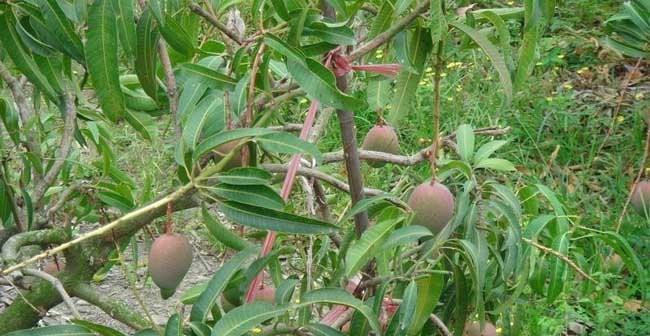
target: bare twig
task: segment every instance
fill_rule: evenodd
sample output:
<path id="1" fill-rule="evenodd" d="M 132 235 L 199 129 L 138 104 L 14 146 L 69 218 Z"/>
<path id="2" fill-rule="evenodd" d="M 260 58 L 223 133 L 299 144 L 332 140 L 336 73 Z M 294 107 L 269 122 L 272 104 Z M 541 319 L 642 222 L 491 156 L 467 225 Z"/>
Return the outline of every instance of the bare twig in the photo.
<path id="1" fill-rule="evenodd" d="M 346 323 L 351 320 L 354 314 L 355 310 L 351 308 L 347 308 L 344 312 L 337 317 L 337 319 L 329 326 L 335 329 L 339 329 Z"/>
<path id="2" fill-rule="evenodd" d="M 633 195 L 636 190 L 637 185 L 643 176 L 644 172 L 645 172 L 649 154 L 650 152 L 650 123 L 646 127 L 646 135 L 644 149 L 640 167 L 627 198 L 626 201 L 617 221 L 616 232 L 618 233 L 622 224 L 623 218 L 624 218 L 630 203 Z"/>
<path id="3" fill-rule="evenodd" d="M 41 181 L 35 186 L 31 196 L 36 208 L 39 208 L 44 194 L 56 179 L 59 173 L 63 167 L 72 148 L 73 134 L 76 126 L 75 124 L 77 112 L 75 106 L 73 94 L 69 93 L 64 94 L 64 102 L 65 110 L 63 134 L 58 148 L 55 155 L 54 162 Z"/>
<path id="4" fill-rule="evenodd" d="M 443 62 L 444 43 L 442 40 L 437 42 L 437 49 L 435 57 L 435 71 L 433 77 L 433 96 L 432 113 L 433 123 L 431 151 L 430 157 L 432 178 L 431 183 L 434 183 L 436 179 L 436 160 L 438 147 L 440 143 L 439 135 L 440 115 L 440 85 Z"/>
<path id="5" fill-rule="evenodd" d="M 267 46 L 262 42 L 259 47 L 254 59 L 251 70 L 250 75 L 248 86 L 247 98 L 246 109 L 245 114 L 244 127 L 248 127 L 251 125 L 253 117 L 253 110 L 255 91 L 255 84 L 262 56 Z"/>
<path id="6" fill-rule="evenodd" d="M 237 34 L 229 29 L 225 25 L 218 21 L 218 19 L 208 12 L 204 10 L 201 6 L 193 2 L 189 4 L 191 11 L 197 14 L 207 20 L 211 24 L 239 45 L 243 44 L 241 40 Z"/>
<path id="7" fill-rule="evenodd" d="M 588 279 L 597 285 L 597 281 L 590 276 L 584 271 L 574 262 L 566 256 L 557 251 L 547 247 L 527 238 L 520 238 L 525 242 L 537 248 L 546 253 L 552 254 L 553 255 L 564 262 L 585 278 Z"/>
<path id="8" fill-rule="evenodd" d="M 70 310 L 73 315 L 76 319 L 81 319 L 81 316 L 77 310 L 75 305 L 62 284 L 60 280 L 53 276 L 45 272 L 39 270 L 28 268 L 26 268 L 21 271 L 25 274 L 40 278 L 50 283 L 54 287 Z"/>
<path id="9" fill-rule="evenodd" d="M 413 11 L 396 22 L 388 29 L 362 45 L 350 53 L 347 60 L 353 61 L 358 59 L 371 52 L 388 41 L 400 32 L 420 15 L 424 13 L 429 9 L 430 1 L 424 0 L 415 7 Z"/>
<path id="10" fill-rule="evenodd" d="M 412 155 L 407 156 L 390 154 L 382 152 L 369 151 L 360 149 L 358 150 L 359 156 L 361 160 L 376 161 L 391 163 L 405 166 L 409 166 L 417 164 L 427 159 L 430 151 L 430 147 L 426 147 Z M 510 130 L 509 128 L 503 128 L 490 127 L 473 130 L 476 135 L 481 135 L 494 136 L 507 134 Z M 344 160 L 344 155 L 343 151 L 337 151 L 323 154 L 322 164 L 327 164 Z M 446 136 L 441 139 L 442 144 L 455 149 L 456 145 L 454 141 L 456 135 L 453 133 L 447 136 Z"/>
<path id="11" fill-rule="evenodd" d="M 451 332 L 449 330 L 443 322 L 437 315 L 433 314 L 430 315 L 430 320 L 434 323 L 443 336 L 452 336 Z"/>
<path id="12" fill-rule="evenodd" d="M 175 137 L 178 142 L 181 138 L 181 130 L 180 121 L 177 115 L 178 103 L 178 92 L 175 77 L 173 71 L 171 62 L 165 42 L 161 38 L 158 41 L 158 53 L 161 61 L 161 65 L 166 79 L 166 93 L 168 97 L 172 121 L 174 125 Z"/>

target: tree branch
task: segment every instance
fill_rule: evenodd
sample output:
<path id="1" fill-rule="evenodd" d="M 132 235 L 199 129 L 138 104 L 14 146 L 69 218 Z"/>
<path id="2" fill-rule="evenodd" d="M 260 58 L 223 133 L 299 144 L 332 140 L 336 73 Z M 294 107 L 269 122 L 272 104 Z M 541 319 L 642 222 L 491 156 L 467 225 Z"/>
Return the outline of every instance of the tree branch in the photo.
<path id="1" fill-rule="evenodd" d="M 181 132 L 180 121 L 177 116 L 178 102 L 178 92 L 176 82 L 167 48 L 163 39 L 158 39 L 158 52 L 166 81 L 166 91 L 170 104 L 170 109 L 172 120 L 174 124 L 175 135 L 176 141 L 180 141 L 181 137 Z"/>
<path id="2" fill-rule="evenodd" d="M 234 32 L 229 29 L 225 25 L 218 21 L 218 19 L 211 14 L 206 11 L 199 5 L 193 2 L 189 4 L 191 11 L 197 14 L 205 19 L 211 24 L 239 45 L 242 45 L 242 41 Z"/>
<path id="3" fill-rule="evenodd" d="M 2 259 L 7 263 L 14 263 L 18 258 L 18 254 L 21 247 L 29 245 L 35 245 L 58 244 L 62 243 L 66 241 L 66 235 L 64 231 L 59 229 L 49 229 L 47 230 L 28 231 L 14 235 L 6 241 L 2 247 Z"/>
<path id="4" fill-rule="evenodd" d="M 132 310 L 122 302 L 100 294 L 93 288 L 89 285 L 84 283 L 80 283 L 70 288 L 70 292 L 77 297 L 99 308 L 113 318 L 136 330 L 145 328 L 150 326 L 150 322 L 138 313 Z"/>
<path id="5" fill-rule="evenodd" d="M 391 39 L 411 23 L 420 15 L 426 12 L 429 8 L 430 4 L 430 0 L 425 0 L 418 4 L 414 10 L 404 17 L 396 22 L 394 25 L 371 40 L 362 45 L 350 53 L 347 58 L 351 62 L 358 59 L 371 52 Z"/>
<path id="6" fill-rule="evenodd" d="M 81 319 L 81 317 L 70 297 L 63 286 L 61 282 L 55 277 L 45 272 L 30 268 L 26 268 L 21 271 L 25 274 L 40 278 L 50 283 L 58 293 L 61 297 L 64 302 L 68 307 L 76 319 Z"/>
<path id="7" fill-rule="evenodd" d="M 35 208 L 39 208 L 44 194 L 55 180 L 63 167 L 71 150 L 77 112 L 74 103 L 74 99 L 71 93 L 65 93 L 64 98 L 65 114 L 63 135 L 59 147 L 56 152 L 54 162 L 42 180 L 35 187 L 32 193 L 32 200 L 35 204 Z"/>
<path id="8" fill-rule="evenodd" d="M 359 149 L 358 152 L 361 160 L 385 162 L 406 166 L 411 166 L 427 160 L 431 147 L 425 147 L 414 154 L 405 156 L 406 155 L 395 155 L 382 152 L 370 151 Z M 475 135 L 479 135 L 494 136 L 507 134 L 510 130 L 510 128 L 504 128 L 488 127 L 474 130 Z M 323 154 L 322 164 L 326 164 L 343 161 L 345 158 L 344 151 L 340 151 L 332 152 Z M 441 138 L 442 144 L 454 149 L 456 148 L 455 140 L 456 134 L 453 133 L 447 136 Z"/>
<path id="9" fill-rule="evenodd" d="M 452 336 L 452 334 L 444 323 L 437 315 L 433 314 L 430 315 L 430 320 L 434 323 L 443 336 Z"/>
<path id="10" fill-rule="evenodd" d="M 522 237 L 521 239 L 525 242 L 537 248 L 546 253 L 552 254 L 553 255 L 564 262 L 585 278 L 596 284 L 599 283 L 584 271 L 574 262 L 566 256 L 557 251 L 540 244 L 535 241 Z"/>
<path id="11" fill-rule="evenodd" d="M 0 61 L 0 78 L 6 82 L 17 106 L 22 124 L 25 125 L 33 114 L 33 110 L 24 94 L 24 86 L 19 80 L 12 76 L 5 64 Z M 41 157 L 41 153 L 40 146 L 33 136 L 33 133 L 29 132 L 25 132 L 27 140 L 25 147 L 37 157 Z M 36 170 L 34 174 L 38 174 Z"/>

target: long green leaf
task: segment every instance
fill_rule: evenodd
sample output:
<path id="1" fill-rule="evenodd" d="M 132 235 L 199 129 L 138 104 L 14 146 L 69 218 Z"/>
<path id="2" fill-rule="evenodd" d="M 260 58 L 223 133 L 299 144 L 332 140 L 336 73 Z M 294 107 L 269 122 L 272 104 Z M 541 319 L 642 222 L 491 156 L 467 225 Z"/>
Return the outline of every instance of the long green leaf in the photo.
<path id="1" fill-rule="evenodd" d="M 138 22 L 136 29 L 136 48 L 135 71 L 138 78 L 143 89 L 152 99 L 157 100 L 157 91 L 158 87 L 156 73 L 156 64 L 157 60 L 156 55 L 158 37 L 158 33 L 155 27 L 155 22 L 151 10 L 149 8 L 145 9 Z"/>
<path id="2" fill-rule="evenodd" d="M 313 336 L 346 336 L 342 332 L 329 326 L 323 324 L 315 323 L 311 323 L 304 326 L 304 328 L 308 330 Z"/>
<path id="3" fill-rule="evenodd" d="M 123 95 L 120 88 L 119 73 L 119 65 L 117 47 L 117 29 L 115 17 L 112 4 L 110 0 L 97 0 L 92 5 L 89 12 L 88 37 L 86 50 L 87 64 L 90 75 L 95 87 L 99 102 L 105 115 L 112 121 L 116 121 L 124 116 L 125 112 L 125 103 Z"/>
<path id="4" fill-rule="evenodd" d="M 433 236 L 432 232 L 427 228 L 423 226 L 417 225 L 412 225 L 403 227 L 393 231 L 383 244 L 380 250 L 387 251 L 395 247 L 412 243 L 424 238 Z"/>
<path id="5" fill-rule="evenodd" d="M 302 295 L 299 306 L 306 306 L 318 303 L 327 303 L 343 305 L 353 308 L 362 314 L 368 321 L 371 327 L 377 335 L 381 335 L 381 330 L 377 318 L 370 307 L 366 305 L 360 300 L 351 295 L 351 294 L 340 288 L 320 288 L 322 289 L 313 290 Z"/>
<path id="6" fill-rule="evenodd" d="M 177 21 L 178 19 L 174 18 L 167 13 L 163 24 L 159 21 L 159 28 L 162 35 L 166 42 L 176 51 L 185 56 L 190 56 L 194 54 L 195 49 L 190 36 L 185 30 Z"/>
<path id="7" fill-rule="evenodd" d="M 513 88 L 511 79 L 511 75 L 506 65 L 503 55 L 501 55 L 496 47 L 481 33 L 477 30 L 469 26 L 459 22 L 451 22 L 450 24 L 468 35 L 486 54 L 497 71 L 506 97 L 506 101 L 509 105 L 512 100 Z"/>
<path id="8" fill-rule="evenodd" d="M 183 335 L 182 320 L 178 313 L 176 313 L 169 317 L 165 330 L 164 335 L 165 336 L 181 336 Z"/>
<path id="9" fill-rule="evenodd" d="M 235 185 L 263 185 L 269 183 L 272 175 L 266 171 L 258 168 L 250 167 L 242 167 L 229 170 L 229 171 L 219 175 L 218 180 L 220 182 Z"/>
<path id="10" fill-rule="evenodd" d="M 206 208 L 202 208 L 202 215 L 204 224 L 212 236 L 220 242 L 226 246 L 235 250 L 240 251 L 253 245 L 245 240 L 234 234 L 222 224 L 219 220 L 215 218 L 210 214 Z"/>
<path id="11" fill-rule="evenodd" d="M 381 245 L 388 237 L 393 228 L 399 221 L 390 219 L 375 224 L 369 228 L 364 232 L 359 240 L 353 242 L 350 246 L 345 257 L 346 276 L 350 277 L 354 275 L 372 258 L 373 258 Z"/>
<path id="12" fill-rule="evenodd" d="M 264 208 L 279 210 L 283 209 L 285 205 L 283 200 L 274 189 L 266 185 L 238 185 L 238 186 L 222 183 L 210 188 L 211 191 L 221 198 L 227 200 Z"/>
<path id="13" fill-rule="evenodd" d="M 395 87 L 396 91 L 393 95 L 391 106 L 393 107 L 388 116 L 388 123 L 396 128 L 402 119 L 407 116 L 409 112 L 413 110 L 413 104 L 416 94 L 417 88 L 424 72 L 424 68 L 428 55 L 432 48 L 430 35 L 423 29 L 419 27 L 411 33 L 408 45 L 408 58 L 412 61 L 413 68 L 403 67 L 397 77 Z"/>
<path id="14" fill-rule="evenodd" d="M 97 333 L 103 336 L 124 336 L 126 335 L 112 328 L 102 325 L 83 320 L 77 320 L 75 319 L 71 321 L 77 325 L 84 327 Z"/>
<path id="15" fill-rule="evenodd" d="M 202 65 L 196 64 L 187 63 L 182 65 L 182 69 L 190 75 L 194 75 L 201 79 L 204 83 L 211 87 L 219 89 L 233 90 L 238 82 L 234 79 L 226 75 Z"/>
<path id="16" fill-rule="evenodd" d="M 135 58 L 136 52 L 136 27 L 134 15 L 134 0 L 117 0 L 113 2 L 114 9 L 117 14 L 118 35 L 123 49 L 128 57 L 132 59 Z"/>
<path id="17" fill-rule="evenodd" d="M 330 224 L 309 218 L 269 209 L 261 208 L 234 202 L 222 202 L 219 206 L 220 210 L 230 219 L 242 225 L 248 226 L 260 229 L 281 232 L 299 234 L 325 234 L 337 230 L 337 227 Z"/>
<path id="18" fill-rule="evenodd" d="M 205 322 L 213 306 L 235 273 L 239 270 L 256 255 L 258 251 L 257 247 L 252 246 L 243 250 L 231 258 L 216 272 L 208 283 L 206 289 L 200 296 L 197 302 L 193 306 L 190 316 L 191 321 Z"/>
<path id="19" fill-rule="evenodd" d="M 550 274 L 550 280 L 547 292 L 547 302 L 550 304 L 557 298 L 562 291 L 566 280 L 568 267 L 564 261 L 556 257 L 551 261 Z M 562 255 L 568 257 L 569 243 L 569 234 L 567 232 L 555 238 L 553 245 L 553 249 Z"/>
<path id="20" fill-rule="evenodd" d="M 437 304 L 444 287 L 444 278 L 442 274 L 438 273 L 434 273 L 422 278 L 416 280 L 417 288 L 417 296 L 415 310 L 409 329 L 408 327 L 407 335 L 416 335 L 418 334 L 433 311 Z"/>
<path id="21" fill-rule="evenodd" d="M 211 336 L 238 336 L 246 334 L 251 329 L 263 322 L 281 315 L 287 311 L 288 306 L 276 306 L 272 304 L 263 302 L 255 302 L 250 304 L 246 304 L 235 308 L 223 316 L 214 326 L 212 332 Z"/>
<path id="22" fill-rule="evenodd" d="M 193 156 L 195 160 L 219 146 L 225 143 L 235 140 L 243 138 L 261 136 L 276 132 L 272 130 L 261 128 L 241 128 L 222 132 L 221 132 L 209 137 L 204 140 L 197 146 Z"/>
<path id="23" fill-rule="evenodd" d="M 58 42 L 62 50 L 61 51 L 67 54 L 74 59 L 82 64 L 86 62 L 83 45 L 71 22 L 67 18 L 56 0 L 44 0 L 41 5 L 43 16 L 52 34 Z M 96 19 L 89 15 L 88 25 L 90 25 Z M 112 16 L 113 20 L 116 16 Z M 90 34 L 87 38 L 90 39 Z"/>
<path id="24" fill-rule="evenodd" d="M 75 325 L 59 325 L 55 326 L 50 326 L 39 328 L 22 330 L 11 332 L 4 336 L 94 336 L 95 334 L 87 329 L 81 326 Z"/>
<path id="25" fill-rule="evenodd" d="M 305 153 L 309 154 L 318 162 L 320 162 L 323 156 L 315 145 L 306 141 L 302 140 L 290 133 L 284 132 L 274 133 L 261 136 L 256 139 L 264 149 L 270 152 L 286 154 L 292 154 Z"/>
<path id="26" fill-rule="evenodd" d="M 400 329 L 404 330 L 410 327 L 414 317 L 417 304 L 418 292 L 418 287 L 416 281 L 411 281 L 405 290 L 399 310 L 400 316 Z"/>
<path id="27" fill-rule="evenodd" d="M 51 100 L 57 104 L 60 100 L 60 96 L 61 92 L 57 92 L 52 85 L 41 71 L 30 55 L 24 47 L 15 29 L 16 21 L 12 11 L 6 11 L 0 17 L 0 42 L 2 42 L 3 48 L 7 53 L 17 68 L 40 90 Z"/>

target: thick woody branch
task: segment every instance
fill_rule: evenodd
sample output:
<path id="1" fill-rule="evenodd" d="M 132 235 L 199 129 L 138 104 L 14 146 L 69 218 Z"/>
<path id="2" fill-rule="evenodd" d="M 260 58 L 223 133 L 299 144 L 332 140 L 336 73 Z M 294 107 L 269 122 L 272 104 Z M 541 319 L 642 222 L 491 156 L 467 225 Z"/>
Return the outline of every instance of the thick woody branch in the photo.
<path id="1" fill-rule="evenodd" d="M 70 287 L 70 292 L 75 296 L 99 308 L 113 318 L 136 330 L 148 327 L 150 324 L 143 316 L 138 313 L 131 310 L 128 306 L 121 302 L 100 294 L 88 284 L 80 283 L 71 288 Z"/>
<path id="2" fill-rule="evenodd" d="M 29 245 L 35 245 L 58 244 L 62 243 L 66 241 L 66 235 L 64 231 L 57 229 L 51 229 L 45 230 L 30 231 L 17 234 L 7 240 L 2 247 L 2 259 L 7 263 L 16 261 L 21 247 Z"/>
<path id="3" fill-rule="evenodd" d="M 424 0 L 410 13 L 396 22 L 394 25 L 371 40 L 365 43 L 350 53 L 348 57 L 350 61 L 356 60 L 371 52 L 380 46 L 386 43 L 410 24 L 419 16 L 427 11 L 430 5 L 430 1 Z"/>
<path id="4" fill-rule="evenodd" d="M 44 280 L 50 283 L 59 294 L 64 302 L 68 307 L 76 319 L 82 319 L 74 304 L 71 298 L 68 294 L 63 285 L 57 278 L 45 272 L 39 270 L 28 268 L 22 270 L 23 274 L 34 276 Z"/>
<path id="5" fill-rule="evenodd" d="M 74 99 L 71 93 L 66 93 L 64 96 L 64 102 L 65 110 L 63 135 L 59 147 L 56 152 L 54 162 L 42 180 L 35 187 L 31 196 L 36 208 L 39 208 L 44 194 L 51 185 L 56 179 L 59 173 L 63 167 L 71 150 L 77 112 L 74 102 Z"/>
<path id="6" fill-rule="evenodd" d="M 218 19 L 208 12 L 204 10 L 201 6 L 195 3 L 190 3 L 189 7 L 190 7 L 191 11 L 206 19 L 206 21 L 215 27 L 239 45 L 243 44 L 238 35 L 229 29 L 225 25 L 218 21 Z"/>

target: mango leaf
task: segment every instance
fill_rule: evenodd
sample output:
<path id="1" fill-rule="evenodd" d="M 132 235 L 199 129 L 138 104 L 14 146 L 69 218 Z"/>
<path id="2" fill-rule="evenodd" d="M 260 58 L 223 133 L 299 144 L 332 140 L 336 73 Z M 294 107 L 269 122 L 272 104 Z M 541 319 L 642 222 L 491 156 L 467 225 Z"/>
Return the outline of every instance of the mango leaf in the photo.
<path id="1" fill-rule="evenodd" d="M 151 10 L 148 8 L 145 9 L 138 22 L 136 29 L 136 48 L 135 71 L 138 78 L 143 89 L 148 96 L 157 101 L 157 91 L 158 87 L 156 73 L 156 55 L 157 49 L 158 33 L 155 27 L 155 22 Z"/>
<path id="2" fill-rule="evenodd" d="M 415 310 L 413 318 L 407 333 L 409 335 L 416 335 L 418 334 L 433 311 L 437 304 L 444 287 L 444 276 L 439 273 L 434 273 L 415 281 L 417 288 L 417 297 L 415 305 Z"/>
<path id="3" fill-rule="evenodd" d="M 165 336 L 182 336 L 183 334 L 182 322 L 183 322 L 178 313 L 176 313 L 169 317 L 165 330 L 164 335 Z"/>
<path id="4" fill-rule="evenodd" d="M 390 219 L 375 224 L 367 229 L 361 236 L 359 240 L 352 242 L 345 256 L 345 274 L 349 277 L 353 276 L 375 256 L 381 245 L 389 235 L 393 228 L 399 221 Z"/>
<path id="5" fill-rule="evenodd" d="M 192 305 L 197 302 L 197 301 L 200 296 L 205 290 L 207 287 L 208 280 L 195 285 L 186 290 L 181 296 L 179 300 L 182 303 L 186 305 Z"/>
<path id="6" fill-rule="evenodd" d="M 190 329 L 191 329 L 195 336 L 210 336 L 211 334 L 211 328 L 207 325 L 204 323 L 197 322 L 193 321 L 194 322 L 189 322 Z"/>
<path id="7" fill-rule="evenodd" d="M 211 99 L 213 100 L 202 102 L 200 108 L 198 106 L 191 111 L 183 123 L 182 136 L 184 142 L 188 149 L 193 150 L 200 141 L 203 129 L 208 125 L 209 121 L 215 121 L 215 119 L 210 116 L 215 113 L 219 105 L 223 103 L 220 99 Z"/>
<path id="8" fill-rule="evenodd" d="M 396 90 L 393 96 L 391 105 L 392 109 L 388 117 L 388 123 L 396 128 L 399 123 L 409 112 L 413 110 L 413 101 L 415 97 L 418 86 L 424 72 L 424 67 L 432 47 L 431 42 L 431 38 L 425 29 L 418 27 L 411 33 L 408 44 L 408 58 L 411 60 L 413 67 L 403 67 L 397 77 L 395 86 Z"/>
<path id="9" fill-rule="evenodd" d="M 24 44 L 30 51 L 34 53 L 45 57 L 50 56 L 56 52 L 53 47 L 37 38 L 33 33 L 26 28 L 29 24 L 29 20 L 22 19 L 22 22 L 17 20 L 16 25 L 16 30 L 21 39 Z M 35 20 L 42 19 L 39 17 L 35 18 Z"/>
<path id="10" fill-rule="evenodd" d="M 20 72 L 26 76 L 33 84 L 51 100 L 56 103 L 60 103 L 60 96 L 61 92 L 57 92 L 52 85 L 41 71 L 28 52 L 24 47 L 19 36 L 14 28 L 16 24 L 15 17 L 11 11 L 6 11 L 0 17 L 0 40 L 4 49 Z"/>
<path id="11" fill-rule="evenodd" d="M 513 163 L 507 160 L 498 158 L 488 158 L 476 163 L 475 168 L 482 168 L 495 170 L 500 171 L 517 171 Z"/>
<path id="12" fill-rule="evenodd" d="M 359 213 L 367 210 L 373 206 L 382 203 L 387 202 L 395 197 L 388 193 L 364 198 L 356 203 L 342 216 L 338 222 L 339 225 L 343 224 L 353 217 Z"/>
<path id="13" fill-rule="evenodd" d="M 176 51 L 185 56 L 191 56 L 194 54 L 195 50 L 191 37 L 177 21 L 177 19 L 166 13 L 164 23 L 159 22 L 159 30 L 166 42 Z"/>
<path id="14" fill-rule="evenodd" d="M 234 117 L 240 116 L 246 109 L 248 90 L 248 85 L 250 77 L 250 74 L 245 74 L 238 82 L 235 88 L 233 93 L 230 97 L 230 105 L 231 111 Z"/>
<path id="15" fill-rule="evenodd" d="M 125 103 L 123 95 L 120 88 L 119 75 L 119 65 L 117 49 L 117 30 L 115 16 L 113 11 L 112 2 L 108 0 L 96 0 L 91 7 L 89 14 L 87 48 L 87 65 L 90 76 L 94 84 L 96 93 L 103 112 L 111 121 L 116 121 L 123 117 L 125 113 Z"/>
<path id="16" fill-rule="evenodd" d="M 506 103 L 509 104 L 512 100 L 513 89 L 510 72 L 509 72 L 504 59 L 495 46 L 481 33 L 477 30 L 469 26 L 459 22 L 451 22 L 450 25 L 462 31 L 474 41 L 486 54 L 499 74 L 500 79 L 506 98 Z"/>
<path id="17" fill-rule="evenodd" d="M 225 131 L 212 135 L 201 142 L 196 148 L 193 157 L 195 161 L 200 157 L 214 149 L 220 145 L 235 140 L 243 138 L 261 136 L 276 132 L 275 131 L 263 128 L 241 128 L 237 129 Z"/>
<path id="18" fill-rule="evenodd" d="M 186 125 L 189 123 L 188 119 L 190 119 L 193 113 L 197 109 L 199 101 L 202 101 L 202 97 L 207 97 L 203 99 L 211 98 L 216 101 L 217 100 L 223 104 L 223 99 L 218 99 L 217 94 L 211 95 L 204 95 L 208 89 L 208 85 L 203 82 L 200 78 L 195 77 L 191 77 L 182 84 L 182 90 L 180 94 L 178 105 L 177 116 L 182 123 Z M 203 113 L 207 113 L 209 109 L 204 109 Z"/>
<path id="19" fill-rule="evenodd" d="M 230 201 L 219 203 L 219 209 L 230 219 L 239 224 L 265 230 L 297 234 L 323 234 L 335 231 L 338 228 L 328 223 L 309 218 L 269 209 L 257 207 Z"/>
<path id="20" fill-rule="evenodd" d="M 347 306 L 353 308 L 362 314 L 368 321 L 372 329 L 380 336 L 381 332 L 379 323 L 371 308 L 363 303 L 363 302 L 341 288 L 321 288 L 306 293 L 302 295 L 299 306 L 307 306 L 318 303 L 328 303 Z"/>
<path id="21" fill-rule="evenodd" d="M 124 336 L 126 335 L 112 328 L 102 325 L 83 320 L 72 319 L 71 322 L 82 327 L 84 327 L 89 330 L 93 331 L 103 336 Z"/>
<path id="22" fill-rule="evenodd" d="M 125 118 L 128 123 L 146 140 L 151 140 L 152 136 L 148 129 L 146 125 L 147 123 L 148 115 L 144 113 L 140 113 L 126 109 L 125 112 Z"/>
<path id="23" fill-rule="evenodd" d="M 476 152 L 473 157 L 474 163 L 476 163 L 488 158 L 495 152 L 506 144 L 508 142 L 504 140 L 495 140 L 487 143 L 481 146 Z"/>
<path id="24" fill-rule="evenodd" d="M 72 24 L 68 18 L 67 18 L 56 0 L 46 0 L 41 3 L 42 13 L 48 28 L 52 32 L 51 36 L 53 36 L 58 43 L 55 47 L 59 47 L 62 51 L 83 65 L 86 62 L 83 45 Z M 94 21 L 98 19 L 89 14 L 88 25 L 97 25 Z M 114 14 L 110 19 L 115 20 Z M 92 39 L 89 33 L 88 40 Z M 109 7 L 113 6 L 109 2 Z"/>
<path id="25" fill-rule="evenodd" d="M 567 264 L 562 260 L 556 257 L 551 261 L 550 274 L 550 280 L 547 292 L 547 303 L 552 303 L 559 295 L 562 292 L 567 275 Z M 563 255 L 568 257 L 569 243 L 569 235 L 567 232 L 555 238 L 553 244 L 553 249 Z"/>
<path id="26" fill-rule="evenodd" d="M 403 295 L 402 302 L 399 309 L 400 317 L 400 329 L 404 330 L 411 325 L 414 317 L 417 303 L 418 293 L 418 287 L 416 282 L 412 280 L 406 288 Z"/>
<path id="27" fill-rule="evenodd" d="M 382 251 L 387 251 L 395 247 L 412 243 L 417 241 L 423 238 L 429 237 L 433 237 L 432 232 L 427 228 L 423 226 L 417 225 L 410 225 L 398 229 L 392 232 L 388 238 L 383 244 L 381 248 Z"/>
<path id="28" fill-rule="evenodd" d="M 459 126 L 456 132 L 457 152 L 461 159 L 467 162 L 471 162 L 474 152 L 475 138 L 473 129 L 469 124 L 464 124 Z"/>
<path id="29" fill-rule="evenodd" d="M 190 321 L 202 322 L 206 321 L 216 301 L 220 296 L 232 277 L 239 270 L 257 254 L 259 249 L 253 246 L 245 249 L 233 256 L 216 271 L 208 283 L 206 288 L 200 296 L 197 302 L 193 305 L 190 315 Z M 217 330 L 217 324 L 214 329 Z M 214 335 L 222 335 L 220 334 L 213 334 Z"/>
<path id="30" fill-rule="evenodd" d="M 348 26 L 333 26 L 321 21 L 315 21 L 304 28 L 304 35 L 313 36 L 325 42 L 337 45 L 354 45 L 356 42 L 353 31 Z"/>
<path id="31" fill-rule="evenodd" d="M 383 111 L 390 102 L 390 97 L 391 81 L 380 77 L 368 79 L 367 90 L 367 101 L 371 110 L 376 111 Z"/>
<path id="32" fill-rule="evenodd" d="M 639 278 L 643 285 L 647 285 L 647 281 L 645 275 L 646 273 L 642 263 L 640 261 L 634 250 L 629 244 L 623 236 L 615 232 L 608 231 L 598 234 L 598 237 L 614 249 L 614 250 L 621 258 L 628 269 Z"/>
<path id="33" fill-rule="evenodd" d="M 3 123 L 4 127 L 14 144 L 18 145 L 20 141 L 20 129 L 18 120 L 18 116 L 15 110 L 8 104 L 4 98 L 0 97 L 0 119 Z"/>
<path id="34" fill-rule="evenodd" d="M 342 332 L 329 326 L 323 324 L 317 323 L 311 323 L 304 326 L 302 327 L 307 330 L 314 336 L 346 336 Z"/>
<path id="35" fill-rule="evenodd" d="M 221 198 L 227 200 L 269 209 L 282 210 L 285 205 L 283 200 L 274 189 L 266 185 L 237 185 L 239 186 L 221 183 L 209 188 L 209 190 Z"/>
<path id="36" fill-rule="evenodd" d="M 431 34 L 433 45 L 435 45 L 439 42 L 444 40 L 448 30 L 448 25 L 445 17 L 444 10 L 444 1 L 438 0 L 431 0 L 431 21 L 430 26 Z"/>
<path id="37" fill-rule="evenodd" d="M 39 328 L 22 330 L 11 332 L 3 336 L 94 336 L 95 334 L 86 328 L 81 326 L 75 325 L 59 325 L 55 326 L 50 326 Z"/>
<path id="38" fill-rule="evenodd" d="M 231 231 L 222 224 L 219 220 L 215 218 L 208 212 L 206 208 L 203 208 L 202 211 L 204 225 L 205 225 L 211 235 L 217 240 L 226 246 L 235 250 L 240 251 L 251 246 L 252 244 L 231 232 Z"/>
<path id="39" fill-rule="evenodd" d="M 289 303 L 294 292 L 298 285 L 299 279 L 290 278 L 282 280 L 282 281 L 276 290 L 275 295 L 275 302 L 278 304 L 284 304 Z"/>
<path id="40" fill-rule="evenodd" d="M 189 75 L 194 75 L 201 79 L 204 83 L 213 88 L 222 89 L 233 90 L 237 84 L 236 80 L 228 76 L 217 71 L 201 65 L 197 64 L 186 63 L 181 66 L 181 69 Z"/>
<path id="41" fill-rule="evenodd" d="M 220 182 L 229 184 L 234 185 L 264 185 L 269 183 L 272 177 L 272 175 L 266 171 L 258 168 L 250 167 L 240 167 L 229 170 L 229 171 L 219 175 L 218 180 Z"/>
<path id="42" fill-rule="evenodd" d="M 283 132 L 273 133 L 257 137 L 256 140 L 266 150 L 270 152 L 286 154 L 293 154 L 306 153 L 310 155 L 319 163 L 322 159 L 322 155 L 316 146 L 309 142 L 300 139 L 291 133 Z"/>
<path id="43" fill-rule="evenodd" d="M 263 322 L 281 315 L 287 311 L 288 306 L 276 306 L 272 304 L 263 302 L 253 302 L 255 303 L 246 304 L 235 308 L 223 316 L 214 326 L 212 332 L 212 336 L 238 336 L 246 334 L 253 328 Z"/>
<path id="44" fill-rule="evenodd" d="M 134 14 L 134 0 L 118 0 L 113 2 L 114 11 L 117 15 L 118 37 L 119 35 L 120 42 L 125 53 L 132 60 L 136 54 L 136 28 Z"/>

